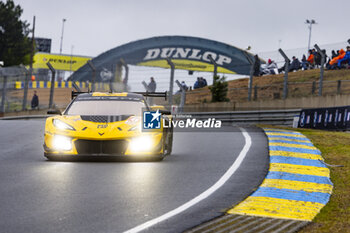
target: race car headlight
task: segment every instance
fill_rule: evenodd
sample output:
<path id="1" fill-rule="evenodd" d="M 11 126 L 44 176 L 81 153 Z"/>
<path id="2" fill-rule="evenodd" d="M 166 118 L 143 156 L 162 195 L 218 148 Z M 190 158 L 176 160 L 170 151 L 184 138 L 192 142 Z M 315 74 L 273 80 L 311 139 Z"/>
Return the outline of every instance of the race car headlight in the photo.
<path id="1" fill-rule="evenodd" d="M 74 127 L 73 127 L 70 125 L 58 119 L 53 119 L 53 125 L 57 128 L 61 130 L 71 130 L 75 131 Z"/>
<path id="2" fill-rule="evenodd" d="M 152 149 L 153 145 L 153 141 L 151 137 L 149 136 L 140 136 L 142 137 L 137 137 L 132 139 L 129 145 L 130 150 L 133 152 L 142 152 L 149 151 Z"/>
<path id="3" fill-rule="evenodd" d="M 72 149 L 72 143 L 70 138 L 60 135 L 55 135 L 53 138 L 52 144 L 54 149 L 60 151 L 68 151 Z"/>

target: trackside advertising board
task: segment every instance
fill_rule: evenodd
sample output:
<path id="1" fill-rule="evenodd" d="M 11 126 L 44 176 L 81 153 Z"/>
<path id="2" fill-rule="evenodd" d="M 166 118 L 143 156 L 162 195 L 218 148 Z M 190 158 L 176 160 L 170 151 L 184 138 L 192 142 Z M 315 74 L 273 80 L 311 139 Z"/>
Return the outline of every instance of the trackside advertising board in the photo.
<path id="1" fill-rule="evenodd" d="M 96 68 L 97 73 L 106 72 L 114 73 L 118 63 L 122 63 L 139 66 L 146 66 L 166 68 L 170 68 L 167 59 L 170 59 L 176 69 L 193 71 L 214 72 L 214 62 L 217 66 L 217 72 L 221 73 L 249 75 L 251 65 L 248 58 L 253 59 L 253 55 L 243 50 L 228 44 L 202 38 L 179 36 L 164 36 L 162 37 L 153 37 L 128 43 L 109 50 L 92 59 L 92 62 Z M 72 79 L 74 81 L 83 81 L 92 78 L 88 73 L 92 70 L 86 65 L 74 73 Z M 101 80 L 101 77 L 96 78 Z"/>
<path id="2" fill-rule="evenodd" d="M 62 55 L 57 54 L 43 53 L 39 52 L 34 55 L 34 59 L 33 68 L 36 69 L 48 69 L 47 62 L 50 62 L 53 67 L 57 70 L 75 71 L 87 63 L 87 61 L 91 60 L 91 57 L 78 56 Z"/>
<path id="3" fill-rule="evenodd" d="M 350 130 L 350 106 L 344 106 L 342 107 L 323 108 L 307 109 L 302 109 L 299 119 L 298 127 L 303 128 L 325 129 L 332 130 Z"/>

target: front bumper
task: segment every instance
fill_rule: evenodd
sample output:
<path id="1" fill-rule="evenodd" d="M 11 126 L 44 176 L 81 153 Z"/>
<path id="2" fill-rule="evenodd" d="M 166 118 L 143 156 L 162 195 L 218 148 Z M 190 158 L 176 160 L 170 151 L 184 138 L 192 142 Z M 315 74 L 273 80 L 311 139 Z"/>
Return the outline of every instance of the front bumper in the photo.
<path id="1" fill-rule="evenodd" d="M 163 143 L 162 134 L 157 134 L 148 136 L 152 138 L 152 144 L 150 150 L 142 151 L 132 151 L 130 144 L 131 140 L 138 137 L 128 138 L 123 138 L 111 140 L 95 140 L 74 138 L 70 138 L 71 148 L 70 150 L 59 150 L 55 149 L 53 142 L 55 135 L 45 134 L 44 149 L 44 155 L 49 158 L 59 158 L 80 157 L 103 158 L 108 158 L 113 157 L 118 158 L 127 157 L 138 158 L 151 157 L 158 158 L 163 155 Z"/>
<path id="2" fill-rule="evenodd" d="M 164 159 L 164 155 L 159 153 L 160 154 L 144 155 L 136 155 L 114 154 L 61 154 L 44 152 L 44 156 L 49 159 L 51 160 L 70 161 L 97 161 L 95 160 L 102 161 L 152 161 L 156 160 L 156 161 Z"/>

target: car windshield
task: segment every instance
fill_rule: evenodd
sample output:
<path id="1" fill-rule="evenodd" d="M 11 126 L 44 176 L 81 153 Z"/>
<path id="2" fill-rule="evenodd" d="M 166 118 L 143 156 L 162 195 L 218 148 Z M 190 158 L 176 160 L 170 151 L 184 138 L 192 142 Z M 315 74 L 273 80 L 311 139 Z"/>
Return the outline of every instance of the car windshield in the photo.
<path id="1" fill-rule="evenodd" d="M 74 101 L 65 114 L 68 115 L 130 115 L 141 116 L 142 108 L 146 107 L 144 103 L 140 101 L 127 101 L 105 100 L 92 100 L 90 101 Z"/>

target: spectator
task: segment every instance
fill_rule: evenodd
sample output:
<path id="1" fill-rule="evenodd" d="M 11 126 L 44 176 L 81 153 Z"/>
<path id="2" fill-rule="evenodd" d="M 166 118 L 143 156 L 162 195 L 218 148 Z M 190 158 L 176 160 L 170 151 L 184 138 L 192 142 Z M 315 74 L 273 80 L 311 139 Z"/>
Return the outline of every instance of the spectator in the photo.
<path id="1" fill-rule="evenodd" d="M 265 75 L 271 75 L 276 74 L 276 72 L 278 69 L 277 65 L 273 60 L 269 59 L 268 62 L 267 67 L 266 65 L 265 69 L 262 70 L 262 74 Z"/>
<path id="2" fill-rule="evenodd" d="M 314 56 L 314 63 L 316 66 L 320 66 L 321 64 L 321 54 L 314 49 L 313 48 L 312 53 Z"/>
<path id="3" fill-rule="evenodd" d="M 31 108 L 34 109 L 38 109 L 39 103 L 39 99 L 37 95 L 37 91 L 34 91 L 34 94 L 31 101 Z"/>
<path id="4" fill-rule="evenodd" d="M 201 77 L 202 84 L 203 86 L 202 87 L 208 86 L 207 85 L 207 80 L 205 78 Z"/>
<path id="5" fill-rule="evenodd" d="M 303 70 L 307 70 L 309 66 L 309 64 L 306 58 L 305 54 L 304 54 L 301 61 L 301 65 L 303 69 Z"/>
<path id="6" fill-rule="evenodd" d="M 337 55 L 335 51 L 333 49 L 331 53 L 332 54 L 331 57 L 331 59 L 335 58 Z"/>
<path id="7" fill-rule="evenodd" d="M 197 77 L 197 79 L 193 86 L 193 89 L 197 89 L 200 88 L 200 84 L 201 80 L 200 82 L 200 77 Z"/>
<path id="8" fill-rule="evenodd" d="M 307 59 L 308 65 L 309 63 L 309 68 L 312 68 L 313 69 L 315 64 L 314 55 L 311 49 L 309 51 L 309 55 Z"/>
<path id="9" fill-rule="evenodd" d="M 156 90 L 156 83 L 153 77 L 151 77 L 150 80 L 150 82 L 147 87 L 148 87 L 148 91 L 151 92 L 155 92 Z"/>
<path id="10" fill-rule="evenodd" d="M 347 46 L 347 50 L 344 57 L 341 59 L 339 59 L 337 64 L 339 69 L 340 67 L 341 69 L 341 66 L 342 62 L 346 62 L 347 60 L 349 66 L 350 64 L 350 46 Z"/>
<path id="11" fill-rule="evenodd" d="M 289 72 L 294 71 L 298 71 L 300 69 L 301 65 L 300 61 L 294 56 L 293 55 L 291 65 L 289 67 Z"/>
<path id="12" fill-rule="evenodd" d="M 200 88 L 207 86 L 207 82 L 206 79 L 205 79 L 202 77 L 197 77 L 197 81 L 195 83 L 193 88 L 195 89 Z"/>
<path id="13" fill-rule="evenodd" d="M 188 86 L 186 85 L 184 81 L 182 81 L 181 84 L 182 88 L 186 91 L 188 90 Z"/>
<path id="14" fill-rule="evenodd" d="M 258 55 L 255 55 L 254 58 L 254 71 L 253 76 L 260 76 L 260 74 L 261 70 L 260 72 L 261 63 L 259 58 Z"/>
<path id="15" fill-rule="evenodd" d="M 346 53 L 345 52 L 342 48 L 339 52 L 339 55 L 331 60 L 329 64 L 329 66 L 330 64 L 329 69 L 333 69 L 337 68 L 337 66 L 338 60 L 343 59 Z"/>

